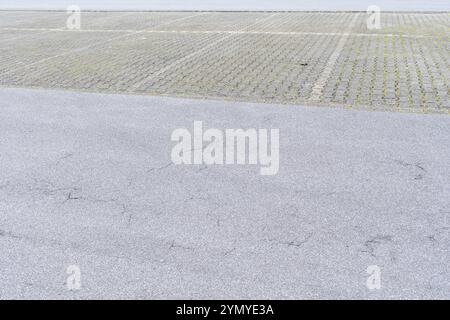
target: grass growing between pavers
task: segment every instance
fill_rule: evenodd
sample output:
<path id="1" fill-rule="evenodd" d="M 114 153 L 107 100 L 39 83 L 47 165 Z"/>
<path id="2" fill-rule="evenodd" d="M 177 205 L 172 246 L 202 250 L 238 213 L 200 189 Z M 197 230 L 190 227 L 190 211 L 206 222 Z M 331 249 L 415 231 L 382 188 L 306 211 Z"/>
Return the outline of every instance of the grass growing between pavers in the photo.
<path id="1" fill-rule="evenodd" d="M 381 13 L 381 29 L 367 30 L 365 13 L 319 13 L 195 12 L 82 12 L 80 30 L 67 30 L 65 25 L 67 16 L 64 12 L 2 12 L 0 14 L 0 85 L 7 86 L 79 90 L 98 92 L 127 93 L 223 99 L 288 104 L 311 104 L 313 88 L 319 87 L 320 91 L 313 104 L 361 109 L 429 113 L 450 113 L 449 97 L 450 51 L 448 13 Z"/>

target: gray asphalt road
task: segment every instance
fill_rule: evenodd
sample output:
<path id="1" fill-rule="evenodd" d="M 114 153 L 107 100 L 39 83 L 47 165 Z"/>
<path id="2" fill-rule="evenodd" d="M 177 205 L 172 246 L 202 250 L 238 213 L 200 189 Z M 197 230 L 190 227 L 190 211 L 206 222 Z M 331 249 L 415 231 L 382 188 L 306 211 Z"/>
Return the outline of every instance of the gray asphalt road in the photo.
<path id="1" fill-rule="evenodd" d="M 0 89 L 0 298 L 368 298 L 448 298 L 450 293 L 449 260 L 450 166 L 450 118 L 445 115 L 422 115 L 355 111 L 336 109 L 176 99 L 157 97 L 91 94 L 15 89 Z M 171 166 L 172 130 L 183 127 L 191 128 L 194 120 L 201 120 L 208 128 L 280 128 L 280 170 L 276 176 L 261 176 L 256 166 Z M 66 270 L 72 264 L 81 269 L 81 290 L 69 291 L 66 286 Z M 381 289 L 368 290 L 366 269 L 372 264 L 381 269 Z"/>
<path id="2" fill-rule="evenodd" d="M 450 3 L 446 0 L 346 0 L 335 1 L 329 0 L 280 0 L 276 1 L 268 0 L 192 0 L 188 1 L 180 0 L 111 0 L 107 1 L 91 0 L 48 0 L 44 1 L 26 0 L 1 0 L 0 9 L 35 9 L 46 10 L 65 9 L 71 5 L 77 5 L 86 10 L 201 10 L 275 10 L 322 11 L 345 10 L 359 10 L 366 11 L 368 6 L 375 5 L 379 6 L 384 11 L 396 10 L 399 11 L 446 11 L 450 10 Z"/>

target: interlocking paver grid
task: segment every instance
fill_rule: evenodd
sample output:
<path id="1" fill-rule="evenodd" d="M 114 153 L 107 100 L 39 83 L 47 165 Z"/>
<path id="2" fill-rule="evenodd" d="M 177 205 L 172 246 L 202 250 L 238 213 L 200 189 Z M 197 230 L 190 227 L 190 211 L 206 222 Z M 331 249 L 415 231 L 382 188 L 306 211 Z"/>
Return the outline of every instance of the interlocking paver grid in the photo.
<path id="1" fill-rule="evenodd" d="M 69 89 L 94 91 L 218 98 L 249 101 L 325 105 L 393 111 L 449 113 L 450 33 L 450 13 L 381 13 L 381 29 L 367 30 L 365 13 L 343 12 L 277 12 L 84 12 L 81 17 L 81 30 L 66 30 L 66 12 L 16 12 L 0 11 L 0 85 Z M 312 100 L 313 89 L 319 89 Z"/>

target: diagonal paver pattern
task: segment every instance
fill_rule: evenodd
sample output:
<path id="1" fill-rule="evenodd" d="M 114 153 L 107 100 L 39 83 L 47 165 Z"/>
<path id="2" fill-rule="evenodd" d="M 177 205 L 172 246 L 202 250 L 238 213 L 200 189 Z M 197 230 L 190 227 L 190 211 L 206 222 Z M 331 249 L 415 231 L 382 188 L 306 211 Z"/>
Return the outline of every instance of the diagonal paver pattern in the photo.
<path id="1" fill-rule="evenodd" d="M 63 12 L 0 11 L 0 85 L 10 87 L 34 87 L 118 93 L 122 92 L 151 95 L 162 95 L 297 104 L 309 104 L 404 112 L 449 113 L 450 35 L 450 14 L 446 12 L 416 13 L 389 12 L 381 13 L 381 29 L 368 30 L 366 24 L 367 14 L 358 12 L 126 12 L 82 12 L 80 30 L 67 30 L 66 25 L 67 14 Z"/>

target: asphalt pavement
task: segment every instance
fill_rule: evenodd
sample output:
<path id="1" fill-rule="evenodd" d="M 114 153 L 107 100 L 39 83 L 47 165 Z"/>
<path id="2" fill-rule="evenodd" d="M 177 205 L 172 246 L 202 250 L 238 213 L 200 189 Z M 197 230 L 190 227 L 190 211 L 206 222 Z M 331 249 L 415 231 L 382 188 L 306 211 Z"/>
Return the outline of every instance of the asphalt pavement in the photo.
<path id="1" fill-rule="evenodd" d="M 449 261 L 450 167 L 450 118 L 446 115 L 435 115 L 360 111 L 330 108 L 220 101 L 3 88 L 0 92 L 0 299 L 69 298 L 205 298 L 209 299 L 322 298 L 411 298 L 442 299 L 450 297 Z M 229 128 L 278 128 L 280 132 L 280 167 L 277 175 L 261 176 L 256 165 L 173 165 L 170 156 L 174 142 L 169 138 L 176 128 L 192 128 L 194 121 L 202 121 L 205 127 L 223 130 Z M 380 268 L 381 289 L 367 288 L 369 266 Z M 71 266 L 79 268 L 81 275 L 79 290 L 69 290 L 67 283 Z"/>

